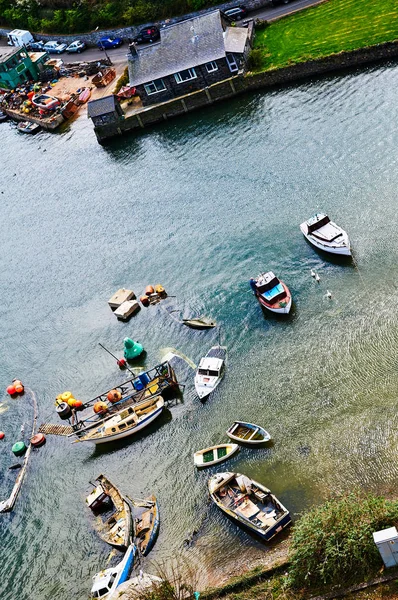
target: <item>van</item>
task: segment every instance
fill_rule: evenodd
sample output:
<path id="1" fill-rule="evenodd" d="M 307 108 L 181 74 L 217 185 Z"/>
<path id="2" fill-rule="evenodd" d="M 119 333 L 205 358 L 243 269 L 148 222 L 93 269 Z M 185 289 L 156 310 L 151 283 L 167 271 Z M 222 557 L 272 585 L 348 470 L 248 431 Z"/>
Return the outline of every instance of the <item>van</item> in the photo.
<path id="1" fill-rule="evenodd" d="M 8 40 L 8 45 L 22 47 L 20 46 L 28 45 L 34 41 L 33 35 L 28 31 L 24 30 L 15 29 L 7 34 Z"/>

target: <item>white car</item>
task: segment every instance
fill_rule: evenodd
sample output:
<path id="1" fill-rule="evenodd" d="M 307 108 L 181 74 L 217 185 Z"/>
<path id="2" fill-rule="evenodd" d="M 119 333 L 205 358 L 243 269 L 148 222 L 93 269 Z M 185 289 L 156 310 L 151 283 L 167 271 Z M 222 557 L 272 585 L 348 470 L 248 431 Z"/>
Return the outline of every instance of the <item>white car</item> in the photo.
<path id="1" fill-rule="evenodd" d="M 44 45 L 43 50 L 51 54 L 52 53 L 58 53 L 58 54 L 62 53 L 66 50 L 67 46 L 68 45 L 64 43 L 60 43 L 56 41 L 49 41 Z"/>
<path id="2" fill-rule="evenodd" d="M 67 53 L 79 53 L 86 49 L 87 47 L 85 43 L 79 40 L 76 40 L 70 44 L 66 49 Z"/>

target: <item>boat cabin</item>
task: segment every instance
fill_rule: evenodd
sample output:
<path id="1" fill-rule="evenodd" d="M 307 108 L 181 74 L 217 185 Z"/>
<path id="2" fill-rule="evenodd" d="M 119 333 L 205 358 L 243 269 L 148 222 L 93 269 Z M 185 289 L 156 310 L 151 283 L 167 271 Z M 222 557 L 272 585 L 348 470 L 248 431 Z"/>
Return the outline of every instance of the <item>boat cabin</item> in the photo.
<path id="1" fill-rule="evenodd" d="M 311 233 L 322 227 L 330 222 L 330 220 L 328 216 L 323 214 L 316 214 L 307 221 L 308 233 Z"/>
<path id="2" fill-rule="evenodd" d="M 223 363 L 222 359 L 211 357 L 205 357 L 201 359 L 198 370 L 198 375 L 206 377 L 218 377 L 221 371 Z"/>
<path id="3" fill-rule="evenodd" d="M 98 485 L 89 495 L 86 499 L 86 502 L 88 506 L 93 512 L 100 511 L 105 503 L 108 503 L 110 499 L 109 495 L 105 491 L 101 485 Z"/>
<path id="4" fill-rule="evenodd" d="M 330 243 L 334 241 L 338 238 L 343 235 L 341 228 L 331 221 L 327 215 L 318 214 L 313 217 L 307 221 L 308 233 L 317 238 L 323 241 Z"/>
<path id="5" fill-rule="evenodd" d="M 95 599 L 102 598 L 108 595 L 111 591 L 116 578 L 118 573 L 112 569 L 108 569 L 98 574 L 93 577 L 93 585 L 91 591 L 91 599 Z"/>
<path id="6" fill-rule="evenodd" d="M 278 278 L 271 272 L 264 273 L 260 275 L 255 282 L 255 290 L 259 295 L 263 296 L 266 301 L 272 304 L 286 297 L 286 292 L 283 286 Z"/>

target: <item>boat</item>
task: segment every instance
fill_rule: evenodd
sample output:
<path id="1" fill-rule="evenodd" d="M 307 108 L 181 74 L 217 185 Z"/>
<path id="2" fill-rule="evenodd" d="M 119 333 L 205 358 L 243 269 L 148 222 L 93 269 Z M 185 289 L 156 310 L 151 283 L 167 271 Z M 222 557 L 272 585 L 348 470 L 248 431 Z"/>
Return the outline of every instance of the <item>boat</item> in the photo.
<path id="1" fill-rule="evenodd" d="M 0 122 L 3 122 L 7 120 L 8 119 L 8 115 L 6 113 L 1 110 L 0 111 Z"/>
<path id="2" fill-rule="evenodd" d="M 194 463 L 196 467 L 200 468 L 212 466 L 219 463 L 224 461 L 231 457 L 240 450 L 238 444 L 221 444 L 204 449 L 198 451 L 194 453 Z"/>
<path id="3" fill-rule="evenodd" d="M 226 348 L 221 346 L 213 346 L 206 355 L 206 356 L 201 359 L 195 375 L 195 389 L 200 399 L 204 399 L 213 391 L 214 391 L 221 381 L 224 375 L 225 369 Z"/>
<path id="4" fill-rule="evenodd" d="M 21 133 L 32 134 L 37 133 L 40 129 L 41 128 L 39 124 L 27 121 L 22 121 L 18 123 L 17 127 L 18 131 L 23 132 Z"/>
<path id="5" fill-rule="evenodd" d="M 81 105 L 85 103 L 90 99 L 91 95 L 91 88 L 87 87 L 82 87 L 84 88 L 79 88 L 76 93 L 78 94 L 78 98 Z"/>
<path id="6" fill-rule="evenodd" d="M 116 441 L 135 434 L 143 429 L 153 422 L 162 412 L 165 405 L 164 399 L 159 395 L 141 402 L 133 406 L 129 406 L 112 416 L 103 419 L 96 423 L 94 427 L 90 426 L 83 429 L 77 430 L 72 434 L 76 436 L 76 442 L 91 442 L 97 444 L 101 444 Z"/>
<path id="7" fill-rule="evenodd" d="M 199 317 L 201 318 L 188 319 L 184 319 L 183 318 L 182 323 L 187 326 L 196 329 L 208 329 L 213 328 L 216 326 L 216 322 L 206 318 L 207 317 Z"/>
<path id="8" fill-rule="evenodd" d="M 258 425 L 239 421 L 235 421 L 227 431 L 226 433 L 230 439 L 239 442 L 254 445 L 261 444 L 269 441 L 271 438 L 270 434 L 264 429 Z"/>
<path id="9" fill-rule="evenodd" d="M 260 274 L 256 279 L 250 279 L 250 285 L 261 306 L 274 313 L 281 314 L 289 314 L 292 303 L 291 293 L 285 283 L 278 279 L 272 271 Z"/>
<path id="10" fill-rule="evenodd" d="M 73 94 L 69 100 L 61 109 L 61 113 L 63 117 L 67 120 L 71 118 L 79 109 L 81 105 L 79 98 L 76 94 Z"/>
<path id="11" fill-rule="evenodd" d="M 144 512 L 141 513 L 139 517 L 134 518 L 135 542 L 140 553 L 145 556 L 150 552 L 156 540 L 158 534 L 160 522 L 158 504 L 155 496 L 153 495 L 143 500 L 133 500 L 131 501 L 134 508 L 145 508 Z"/>
<path id="12" fill-rule="evenodd" d="M 116 77 L 116 73 L 115 69 L 111 68 L 106 68 L 99 72 L 93 77 L 92 82 L 97 88 L 104 87 L 105 87 Z"/>
<path id="13" fill-rule="evenodd" d="M 340 227 L 330 220 L 330 219 L 325 213 L 318 213 L 300 225 L 300 229 L 307 240 L 315 247 L 320 250 L 330 253 L 345 256 L 351 256 L 350 242 L 347 233 Z"/>
<path id="14" fill-rule="evenodd" d="M 32 104 L 38 108 L 47 111 L 51 111 L 56 109 L 60 105 L 60 101 L 56 98 L 52 96 L 45 94 L 37 94 L 32 97 Z"/>
<path id="15" fill-rule="evenodd" d="M 289 512 L 268 488 L 244 475 L 237 473 L 225 472 L 215 474 L 209 479 L 208 486 L 211 498 L 220 509 L 239 525 L 256 534 L 264 541 L 269 541 L 291 523 L 291 517 Z"/>
<path id="16" fill-rule="evenodd" d="M 91 600 L 95 600 L 99 599 L 104 600 L 111 600 L 115 599 L 119 596 L 120 586 L 128 580 L 131 571 L 134 563 L 134 559 L 136 551 L 136 547 L 134 544 L 130 544 L 127 549 L 122 561 L 114 567 L 103 570 L 93 576 L 93 582 L 90 596 Z"/>
<path id="17" fill-rule="evenodd" d="M 86 499 L 86 503 L 96 516 L 99 535 L 105 542 L 119 549 L 124 549 L 129 546 L 133 528 L 131 510 L 127 501 L 116 486 L 105 476 L 101 474 L 95 481 L 95 487 Z"/>

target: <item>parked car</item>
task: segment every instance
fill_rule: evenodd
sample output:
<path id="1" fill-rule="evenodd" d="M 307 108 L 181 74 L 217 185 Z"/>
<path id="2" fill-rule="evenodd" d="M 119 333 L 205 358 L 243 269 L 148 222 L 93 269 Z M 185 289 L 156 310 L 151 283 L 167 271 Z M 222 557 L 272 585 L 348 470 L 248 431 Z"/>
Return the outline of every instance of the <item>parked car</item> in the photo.
<path id="1" fill-rule="evenodd" d="M 50 41 L 43 45 L 43 50 L 48 52 L 49 53 L 58 54 L 62 53 L 66 50 L 67 46 L 68 45 L 64 43 L 60 43 L 56 41 Z"/>
<path id="2" fill-rule="evenodd" d="M 28 50 L 31 51 L 43 51 L 44 45 L 45 45 L 44 41 L 35 41 L 37 42 L 32 42 L 28 44 Z"/>
<path id="3" fill-rule="evenodd" d="M 141 29 L 139 33 L 133 40 L 135 43 L 140 44 L 147 43 L 151 43 L 160 39 L 160 33 L 159 29 L 155 26 L 149 26 Z"/>
<path id="4" fill-rule="evenodd" d="M 97 44 L 100 50 L 116 48 L 122 45 L 124 41 L 120 38 L 103 37 L 99 40 Z"/>
<path id="5" fill-rule="evenodd" d="M 70 44 L 66 49 L 67 53 L 79 53 L 86 49 L 87 47 L 86 43 L 79 40 L 76 40 Z"/>
<path id="6" fill-rule="evenodd" d="M 243 6 L 238 6 L 226 10 L 225 9 L 224 14 L 228 17 L 233 20 L 240 20 L 247 17 L 248 13 L 247 9 Z"/>

